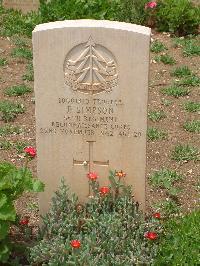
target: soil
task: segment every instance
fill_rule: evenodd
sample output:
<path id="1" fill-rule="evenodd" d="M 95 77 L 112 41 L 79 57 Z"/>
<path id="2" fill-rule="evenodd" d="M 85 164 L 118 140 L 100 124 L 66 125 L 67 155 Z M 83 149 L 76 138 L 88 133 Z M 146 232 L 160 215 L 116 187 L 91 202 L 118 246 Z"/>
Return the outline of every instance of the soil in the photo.
<path id="1" fill-rule="evenodd" d="M 200 92 L 198 87 L 192 87 L 190 95 L 185 97 L 175 98 L 163 95 L 160 90 L 167 85 L 172 84 L 172 78 L 170 75 L 173 66 L 155 62 L 154 58 L 156 54 L 151 53 L 149 98 L 148 105 L 149 110 L 163 110 L 167 116 L 158 122 L 148 121 L 148 126 L 158 128 L 167 131 L 168 135 L 167 139 L 154 142 L 148 141 L 147 146 L 147 180 L 154 171 L 164 168 L 174 169 L 185 176 L 183 180 L 175 185 L 182 189 L 178 197 L 179 204 L 182 212 L 188 212 L 198 207 L 198 203 L 199 193 L 197 187 L 199 183 L 200 169 L 198 162 L 190 161 L 183 163 L 179 163 L 171 159 L 171 153 L 177 143 L 188 144 L 200 148 L 200 141 L 199 134 L 185 131 L 182 126 L 185 121 L 199 118 L 199 113 L 189 113 L 184 110 L 183 105 L 186 101 L 200 101 Z M 25 73 L 28 60 L 24 59 L 16 59 L 11 56 L 11 51 L 15 46 L 10 38 L 0 37 L 0 57 L 5 57 L 8 61 L 8 65 L 0 67 L 0 99 L 8 99 L 22 103 L 26 109 L 25 113 L 19 115 L 14 121 L 6 124 L 17 125 L 23 129 L 23 132 L 18 135 L 5 136 L 6 140 L 14 142 L 19 141 L 23 141 L 28 145 L 35 146 L 35 131 L 34 100 L 34 92 L 24 96 L 16 97 L 6 97 L 3 92 L 6 87 L 24 83 L 33 88 L 33 82 L 23 81 L 22 77 Z M 183 57 L 181 48 L 176 48 L 172 47 L 172 40 L 169 34 L 152 32 L 152 40 L 159 40 L 165 44 L 168 48 L 167 53 L 174 57 L 177 62 L 175 67 L 179 66 L 186 65 L 196 74 L 200 75 L 200 62 L 199 57 Z M 38 224 L 39 219 L 37 203 L 37 196 L 30 193 L 27 193 L 16 202 L 16 206 L 20 215 L 30 217 L 30 225 L 36 227 Z M 147 210 L 151 213 L 154 204 L 167 199 L 168 201 L 168 196 L 164 190 L 160 189 L 155 189 L 148 184 L 147 187 Z M 0 150 L 0 160 L 6 160 L 11 162 L 18 166 L 22 166 L 24 162 L 24 158 L 21 154 L 17 154 L 15 149 Z M 36 159 L 31 162 L 30 168 L 36 176 Z M 166 107 L 162 101 L 164 99 L 170 100 L 172 104 Z M 5 122 L 0 119 L 0 127 L 4 126 Z M 31 41 L 29 38 L 28 42 L 31 48 Z"/>

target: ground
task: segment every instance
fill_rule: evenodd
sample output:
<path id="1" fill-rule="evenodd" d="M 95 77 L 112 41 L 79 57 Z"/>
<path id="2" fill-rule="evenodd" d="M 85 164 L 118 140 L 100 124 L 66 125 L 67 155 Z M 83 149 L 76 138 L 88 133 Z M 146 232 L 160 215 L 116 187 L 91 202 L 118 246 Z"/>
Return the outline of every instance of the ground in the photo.
<path id="1" fill-rule="evenodd" d="M 183 56 L 183 46 L 173 47 L 174 40 L 169 34 L 153 32 L 152 37 L 152 41 L 159 40 L 169 49 L 157 54 L 155 52 L 151 52 L 148 111 L 149 109 L 148 128 L 156 128 L 167 133 L 167 137 L 152 141 L 151 135 L 147 143 L 147 211 L 160 210 L 154 205 L 162 202 L 167 203 L 172 198 L 181 212 L 187 212 L 192 210 L 198 206 L 199 190 L 199 180 L 200 174 L 199 159 L 191 160 L 188 158 L 178 161 L 172 159 L 172 153 L 176 146 L 180 144 L 193 146 L 198 149 L 200 148 L 199 125 L 196 132 L 189 132 L 183 128 L 183 124 L 187 121 L 198 120 L 200 112 L 199 108 L 196 112 L 189 112 L 185 110 L 184 105 L 187 102 L 200 102 L 200 98 L 198 84 L 194 86 L 187 86 L 191 89 L 189 94 L 178 98 L 171 96 L 164 95 L 160 90 L 171 85 L 175 82 L 179 82 L 180 78 L 170 76 L 170 72 L 175 68 L 185 65 L 198 77 L 200 73 L 199 62 L 199 56 Z M 35 134 L 34 93 L 28 93 L 21 96 L 5 96 L 5 89 L 11 86 L 25 84 L 33 89 L 33 81 L 30 81 L 23 77 L 27 72 L 27 68 L 32 60 L 16 56 L 16 54 L 12 55 L 14 49 L 20 45 L 17 37 L 0 37 L 0 58 L 4 58 L 7 62 L 3 63 L 0 67 L 0 101 L 7 100 L 21 103 L 25 108 L 25 112 L 18 115 L 12 122 L 6 122 L 0 119 L 0 129 L 7 125 L 12 125 L 17 126 L 22 130 L 18 135 L 17 133 L 0 136 L 0 159 L 9 161 L 19 166 L 23 166 L 24 160 L 22 151 L 24 146 L 28 145 L 35 146 Z M 174 170 L 185 177 L 181 180 L 175 182 L 174 187 L 182 189 L 178 193 L 176 197 L 172 197 L 164 187 L 154 188 L 150 182 L 150 177 L 154 172 L 164 168 Z M 30 194 L 25 194 L 16 204 L 18 212 L 23 216 L 30 216 L 30 223 L 34 226 L 38 224 L 38 217 L 37 196 Z M 174 58 L 176 63 L 172 65 L 156 61 L 154 57 L 166 53 Z M 157 121 L 152 121 L 152 111 L 164 111 L 164 117 Z M 36 158 L 29 164 L 32 171 L 36 176 Z M 26 45 L 23 44 L 26 49 L 31 49 L 31 40 L 26 38 Z"/>

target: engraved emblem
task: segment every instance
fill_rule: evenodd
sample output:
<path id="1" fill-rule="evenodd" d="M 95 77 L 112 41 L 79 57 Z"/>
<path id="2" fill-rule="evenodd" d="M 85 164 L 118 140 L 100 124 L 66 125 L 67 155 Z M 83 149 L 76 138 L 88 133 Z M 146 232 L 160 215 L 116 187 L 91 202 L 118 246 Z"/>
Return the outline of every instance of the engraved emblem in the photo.
<path id="1" fill-rule="evenodd" d="M 88 94 L 94 94 L 99 93 L 105 91 L 109 92 L 113 90 L 118 84 L 118 76 L 116 62 L 115 58 L 109 50 L 103 46 L 95 43 L 91 36 L 88 41 L 72 48 L 65 58 L 64 67 L 65 84 L 73 90 Z"/>

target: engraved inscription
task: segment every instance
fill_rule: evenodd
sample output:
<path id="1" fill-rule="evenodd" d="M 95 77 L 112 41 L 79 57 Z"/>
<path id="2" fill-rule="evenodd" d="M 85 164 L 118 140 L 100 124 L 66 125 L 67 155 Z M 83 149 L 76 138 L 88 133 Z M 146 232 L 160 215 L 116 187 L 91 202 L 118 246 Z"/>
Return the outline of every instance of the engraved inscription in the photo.
<path id="1" fill-rule="evenodd" d="M 93 95 L 104 91 L 108 92 L 112 91 L 114 87 L 118 86 L 118 76 L 116 62 L 111 52 L 103 46 L 95 43 L 91 36 L 88 41 L 79 45 L 74 47 L 67 55 L 65 59 L 64 66 L 64 70 L 65 84 L 71 88 L 72 90 L 77 91 L 84 93 Z"/>

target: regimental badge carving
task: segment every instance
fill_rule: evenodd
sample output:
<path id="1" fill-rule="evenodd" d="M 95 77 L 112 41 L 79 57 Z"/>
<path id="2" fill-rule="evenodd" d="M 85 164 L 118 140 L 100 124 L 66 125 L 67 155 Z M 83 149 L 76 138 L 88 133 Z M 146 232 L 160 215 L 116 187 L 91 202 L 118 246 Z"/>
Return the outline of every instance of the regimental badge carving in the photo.
<path id="1" fill-rule="evenodd" d="M 95 43 L 91 36 L 88 41 L 72 48 L 65 58 L 64 66 L 64 70 L 65 84 L 73 90 L 88 94 L 94 94 L 99 93 L 104 91 L 108 92 L 112 91 L 114 87 L 118 86 L 118 76 L 116 60 L 112 54 L 108 49 L 101 45 Z"/>

